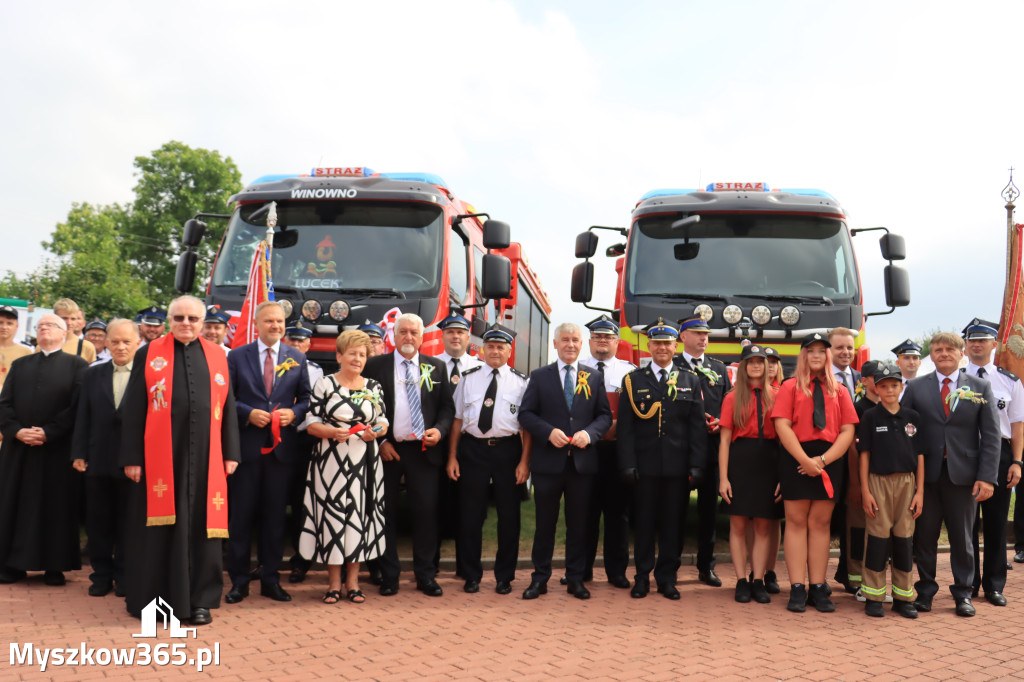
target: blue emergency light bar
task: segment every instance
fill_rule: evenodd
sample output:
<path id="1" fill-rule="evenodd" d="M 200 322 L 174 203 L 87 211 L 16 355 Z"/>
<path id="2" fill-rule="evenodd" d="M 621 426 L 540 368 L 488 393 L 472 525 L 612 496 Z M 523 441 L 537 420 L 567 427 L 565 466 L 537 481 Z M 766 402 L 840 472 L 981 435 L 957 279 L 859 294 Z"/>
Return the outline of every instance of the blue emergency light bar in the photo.
<path id="1" fill-rule="evenodd" d="M 768 189 L 768 183 L 746 183 L 752 186 L 757 185 L 757 189 L 740 190 L 734 189 L 716 189 L 716 185 L 721 185 L 730 183 L 711 183 L 704 190 L 692 189 L 669 188 L 652 190 L 646 193 L 640 198 L 640 202 L 653 198 L 684 195 L 702 191 L 723 193 L 729 191 L 749 191 L 758 193 L 765 192 L 788 193 L 797 195 L 817 197 L 835 201 L 835 197 L 823 190 L 808 188 L 790 188 Z"/>
<path id="2" fill-rule="evenodd" d="M 272 174 L 259 177 L 252 184 L 269 183 L 297 177 L 318 177 L 322 178 L 333 177 L 350 177 L 354 178 L 375 177 L 401 181 L 421 182 L 435 185 L 441 187 L 447 187 L 447 183 L 437 174 L 409 172 L 403 173 L 377 173 L 367 168 L 361 168 L 362 173 L 325 173 L 324 170 L 336 170 L 334 169 L 321 169 L 320 174 L 315 171 L 309 175 L 291 174 Z"/>

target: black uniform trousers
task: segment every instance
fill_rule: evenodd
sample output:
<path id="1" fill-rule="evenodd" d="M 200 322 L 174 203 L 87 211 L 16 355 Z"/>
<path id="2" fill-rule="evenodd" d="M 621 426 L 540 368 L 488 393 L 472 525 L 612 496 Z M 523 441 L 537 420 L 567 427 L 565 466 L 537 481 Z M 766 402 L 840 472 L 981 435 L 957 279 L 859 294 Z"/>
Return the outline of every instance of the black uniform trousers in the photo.
<path id="1" fill-rule="evenodd" d="M 87 551 L 93 571 L 89 578 L 93 584 L 110 586 L 113 582 L 122 583 L 124 576 L 124 548 L 127 513 L 126 505 L 129 486 L 134 484 L 122 474 L 118 477 L 104 476 L 85 476 L 86 502 L 85 527 L 87 535 Z"/>
<path id="2" fill-rule="evenodd" d="M 681 512 L 689 494 L 688 479 L 684 476 L 641 476 L 636 483 L 634 492 L 635 508 L 635 538 L 634 558 L 637 580 L 648 580 L 652 569 L 658 586 L 674 584 L 680 561 L 681 546 L 679 542 L 682 533 L 679 524 Z M 657 561 L 655 561 L 655 537 L 657 533 Z"/>
<path id="3" fill-rule="evenodd" d="M 599 542 L 601 516 L 604 515 L 604 534 L 603 543 L 605 572 L 608 577 L 625 576 L 629 559 L 629 513 L 632 491 L 622 480 L 617 464 L 617 447 L 615 441 L 600 440 L 596 444 L 600 470 L 596 479 L 588 516 L 587 537 L 587 559 L 585 575 L 592 575 Z"/>
<path id="4" fill-rule="evenodd" d="M 972 494 L 972 485 L 957 485 L 952 483 L 949 477 L 947 465 L 944 460 L 939 481 L 924 483 L 924 507 L 922 515 L 916 521 L 914 540 L 914 552 L 919 580 L 914 584 L 920 599 L 930 601 L 938 591 L 938 585 L 936 580 L 937 544 L 942 524 L 946 524 L 950 545 L 950 562 L 954 580 L 950 590 L 955 599 L 970 598 L 974 571 L 973 553 L 968 543 L 976 512 L 977 504 Z"/>
<path id="5" fill-rule="evenodd" d="M 285 539 L 285 511 L 293 464 L 289 462 L 282 462 L 271 453 L 240 464 L 233 475 L 228 477 L 229 506 L 231 510 L 229 520 L 229 538 L 227 544 L 227 569 L 233 585 L 244 585 L 250 583 L 251 544 L 254 527 L 259 526 L 258 556 L 261 583 L 270 584 L 279 583 L 279 569 L 283 559 Z"/>
<path id="6" fill-rule="evenodd" d="M 393 443 L 400 460 L 383 462 L 385 491 L 385 551 L 379 562 L 384 585 L 397 584 L 401 570 L 397 547 L 398 529 L 397 513 L 400 484 L 404 476 L 412 519 L 413 564 L 416 581 L 428 582 L 438 574 L 433 560 L 437 549 L 438 527 L 438 503 L 441 478 L 441 466 L 429 463 L 420 440 Z"/>
<path id="7" fill-rule="evenodd" d="M 1013 524 L 1015 541 L 1014 551 L 1019 552 L 1024 551 L 1024 480 L 1015 487 L 1016 493 L 1014 506 L 1015 512 Z"/>
<path id="8" fill-rule="evenodd" d="M 286 532 L 293 551 L 289 562 L 292 570 L 308 570 L 313 562 L 301 557 L 298 550 L 299 541 L 304 523 L 305 510 L 304 505 L 304 497 L 309 466 L 312 451 L 315 445 L 319 440 L 302 430 L 299 436 L 298 454 L 291 465 L 291 471 L 287 494 L 287 504 L 290 510 L 287 522 Z"/>
<path id="9" fill-rule="evenodd" d="M 1006 487 L 1006 480 L 1012 456 L 1011 442 L 1004 438 L 1002 442 L 999 472 L 992 497 L 979 504 L 973 527 L 973 545 L 975 572 L 973 585 L 974 589 L 983 588 L 986 593 L 1004 591 L 1007 575 L 1006 564 L 1006 546 L 1008 514 L 1012 489 Z M 981 559 L 979 537 L 980 530 L 984 534 L 985 542 L 983 563 Z"/>
<path id="10" fill-rule="evenodd" d="M 449 537 L 454 539 L 457 577 L 464 577 L 462 570 L 462 547 L 460 537 L 460 505 L 459 498 L 462 481 L 453 481 L 443 471 L 439 482 L 438 507 L 438 532 L 437 545 L 434 558 L 435 569 L 439 569 L 441 554 L 441 546 L 444 539 Z M 448 452 L 449 442 L 447 437 L 440 441 L 438 446 L 444 454 Z"/>
<path id="11" fill-rule="evenodd" d="M 707 463 L 703 472 L 703 481 L 697 490 L 698 496 L 696 507 L 698 524 L 697 535 L 697 552 L 696 563 L 699 571 L 707 571 L 713 569 L 716 564 L 714 552 L 717 539 L 716 527 L 719 508 L 719 478 L 718 455 L 720 439 L 718 434 L 708 434 Z M 687 488 L 683 494 L 678 531 L 678 546 L 680 557 L 685 543 L 684 539 L 689 506 L 689 492 Z"/>
<path id="12" fill-rule="evenodd" d="M 468 580 L 480 581 L 483 575 L 482 560 L 482 528 L 487 515 L 490 489 L 492 482 L 497 516 L 497 549 L 494 572 L 497 581 L 511 582 L 514 578 L 518 558 L 520 527 L 520 497 L 514 473 L 522 455 L 522 441 L 519 435 L 493 439 L 479 439 L 463 432 L 459 442 L 459 520 L 458 541 L 462 550 L 458 559 L 461 576 Z"/>
<path id="13" fill-rule="evenodd" d="M 577 472 L 573 458 L 569 457 L 564 471 L 557 474 L 532 472 L 536 513 L 536 527 L 532 550 L 532 561 L 534 565 L 532 581 L 546 583 L 550 578 L 556 528 L 558 519 L 560 502 L 564 494 L 565 502 L 566 541 L 565 545 L 566 579 L 571 582 L 582 582 L 586 564 L 587 515 L 594 484 L 595 475 Z"/>

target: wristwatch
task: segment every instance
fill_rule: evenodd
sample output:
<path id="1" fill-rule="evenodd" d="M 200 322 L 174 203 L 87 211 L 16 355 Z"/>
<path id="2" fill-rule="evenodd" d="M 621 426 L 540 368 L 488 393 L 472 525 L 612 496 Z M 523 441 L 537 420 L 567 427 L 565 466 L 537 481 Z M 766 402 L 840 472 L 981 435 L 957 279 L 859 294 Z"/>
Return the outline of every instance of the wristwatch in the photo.
<path id="1" fill-rule="evenodd" d="M 1024 471 L 1024 461 L 1021 461 L 1015 460 L 1011 462 L 1011 466 L 1015 464 L 1021 467 L 1023 473 Z"/>

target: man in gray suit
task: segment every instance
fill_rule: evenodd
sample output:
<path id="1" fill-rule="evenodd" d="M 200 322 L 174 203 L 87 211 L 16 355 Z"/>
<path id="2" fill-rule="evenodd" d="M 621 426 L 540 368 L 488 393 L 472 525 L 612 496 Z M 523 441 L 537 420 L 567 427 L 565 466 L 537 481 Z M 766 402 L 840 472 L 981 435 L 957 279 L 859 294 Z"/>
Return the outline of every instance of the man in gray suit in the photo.
<path id="1" fill-rule="evenodd" d="M 940 331 L 932 337 L 930 355 L 936 370 L 909 382 L 901 404 L 920 413 L 925 459 L 924 511 L 917 521 L 914 545 L 919 579 L 915 586 L 919 596 L 915 604 L 919 611 L 929 611 L 938 587 L 935 579 L 937 546 L 941 525 L 945 521 L 951 550 L 950 559 L 954 582 L 950 589 L 956 602 L 956 615 L 968 617 L 976 614 L 971 599 L 974 565 L 971 537 L 977 504 L 991 497 L 997 477 L 1000 452 L 1000 435 L 996 402 L 989 381 L 958 371 L 965 343 L 958 335 Z"/>

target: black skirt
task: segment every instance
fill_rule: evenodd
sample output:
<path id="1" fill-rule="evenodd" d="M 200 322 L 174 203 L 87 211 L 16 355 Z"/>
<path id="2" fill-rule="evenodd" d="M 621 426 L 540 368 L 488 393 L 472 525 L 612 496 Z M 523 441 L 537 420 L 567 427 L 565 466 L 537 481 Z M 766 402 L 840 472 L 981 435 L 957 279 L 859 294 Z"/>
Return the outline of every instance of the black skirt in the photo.
<path id="1" fill-rule="evenodd" d="M 771 439 L 739 438 L 730 443 L 729 452 L 728 477 L 732 488 L 732 504 L 722 503 L 723 514 L 758 518 L 779 519 L 784 517 L 783 503 L 775 501 L 775 490 L 778 483 L 778 470 L 779 448 L 777 441 Z"/>
<path id="2" fill-rule="evenodd" d="M 825 487 L 823 477 L 799 474 L 797 462 L 784 447 L 780 447 L 779 466 L 778 470 L 783 500 L 836 500 L 842 489 L 847 467 L 845 456 L 827 465 L 825 470 L 831 480 L 834 496 L 830 498 Z M 823 440 L 800 442 L 804 452 L 812 459 L 824 454 L 833 444 Z"/>

